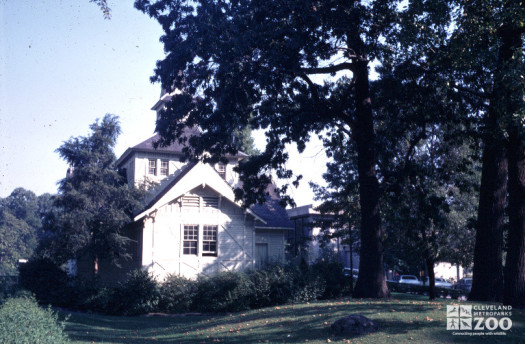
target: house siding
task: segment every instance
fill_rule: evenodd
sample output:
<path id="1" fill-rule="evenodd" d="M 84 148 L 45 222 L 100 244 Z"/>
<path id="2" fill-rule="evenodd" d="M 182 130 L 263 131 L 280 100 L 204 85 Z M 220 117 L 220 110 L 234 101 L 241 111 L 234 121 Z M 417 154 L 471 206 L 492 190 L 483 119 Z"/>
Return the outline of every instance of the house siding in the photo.
<path id="1" fill-rule="evenodd" d="M 254 260 L 253 252 L 254 232 L 254 224 L 251 216 L 243 214 L 242 209 L 223 198 L 219 202 L 220 209 L 198 208 L 184 208 L 178 199 L 160 208 L 151 216 L 144 221 L 143 267 L 148 268 L 158 279 L 162 280 L 169 274 L 174 274 L 186 277 L 193 278 L 200 274 L 210 275 L 220 271 L 253 268 Z M 217 242 L 217 256 L 202 256 L 202 230 L 204 225 L 218 225 Z M 183 235 L 184 225 L 199 225 L 199 235 L 197 255 L 187 255 L 183 253 Z M 190 194 L 200 196 L 219 196 L 208 187 L 199 190 L 193 190 Z"/>
<path id="2" fill-rule="evenodd" d="M 268 244 L 268 259 L 270 263 L 283 263 L 285 256 L 285 238 L 282 230 L 260 229 L 256 229 L 256 233 L 255 244 Z"/>

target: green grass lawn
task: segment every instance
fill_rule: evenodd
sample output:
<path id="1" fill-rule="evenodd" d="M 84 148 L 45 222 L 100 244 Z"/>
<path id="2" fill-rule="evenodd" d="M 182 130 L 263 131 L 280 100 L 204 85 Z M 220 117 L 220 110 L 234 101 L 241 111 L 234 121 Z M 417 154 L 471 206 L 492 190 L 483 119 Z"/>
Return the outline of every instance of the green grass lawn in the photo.
<path id="1" fill-rule="evenodd" d="M 66 330 L 73 343 L 265 343 L 395 343 L 469 343 L 473 342 L 494 343 L 525 343 L 525 310 L 512 310 L 513 327 L 506 332 L 507 336 L 454 336 L 451 332 L 446 330 L 446 305 L 458 302 L 454 300 L 438 300 L 429 303 L 425 297 L 405 294 L 394 294 L 390 301 L 354 300 L 343 299 L 305 304 L 287 305 L 231 314 L 180 316 L 123 317 L 76 313 L 72 314 L 67 323 Z M 376 321 L 380 327 L 378 332 L 357 338 L 345 338 L 332 335 L 329 328 L 334 321 L 342 317 L 354 313 L 359 313 Z M 464 304 L 480 305 L 480 303 L 460 302 Z"/>

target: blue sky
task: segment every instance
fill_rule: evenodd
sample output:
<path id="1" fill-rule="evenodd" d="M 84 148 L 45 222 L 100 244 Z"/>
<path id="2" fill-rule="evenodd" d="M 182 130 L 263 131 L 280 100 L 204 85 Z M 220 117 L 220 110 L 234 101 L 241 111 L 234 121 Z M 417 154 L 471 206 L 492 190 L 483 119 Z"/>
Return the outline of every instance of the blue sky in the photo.
<path id="1" fill-rule="evenodd" d="M 89 125 L 107 113 L 118 115 L 121 121 L 122 132 L 115 151 L 118 157 L 126 148 L 134 145 L 151 136 L 154 131 L 155 113 L 149 109 L 158 100 L 161 85 L 149 83 L 156 61 L 164 56 L 162 46 L 159 41 L 162 31 L 158 23 L 133 8 L 133 0 L 108 1 L 113 12 L 111 20 L 105 20 L 99 8 L 87 0 L 0 0 L 0 197 L 6 197 L 15 187 L 23 187 L 39 194 L 47 192 L 56 193 L 56 182 L 64 177 L 67 167 L 55 151 L 68 138 L 89 134 Z M 291 153 L 293 160 L 290 165 L 306 176 L 299 190 L 294 191 L 298 205 L 311 203 L 312 195 L 307 185 L 309 179 L 318 179 L 324 167 L 324 154 L 318 154 L 322 146 L 315 142 L 303 156 Z M 258 134 L 257 141 L 263 143 L 264 139 Z"/>

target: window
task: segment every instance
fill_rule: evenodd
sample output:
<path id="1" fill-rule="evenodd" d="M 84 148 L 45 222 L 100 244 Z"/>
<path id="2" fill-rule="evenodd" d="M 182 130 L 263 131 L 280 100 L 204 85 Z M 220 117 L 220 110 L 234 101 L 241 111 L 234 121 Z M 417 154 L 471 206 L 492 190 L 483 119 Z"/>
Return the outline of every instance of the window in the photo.
<path id="1" fill-rule="evenodd" d="M 167 160 L 161 160 L 160 171 L 160 175 L 163 176 L 168 176 L 169 174 L 169 161 Z"/>
<path id="2" fill-rule="evenodd" d="M 222 163 L 218 163 L 216 166 L 216 170 L 221 177 L 225 179 L 226 175 L 226 165 Z"/>
<path id="3" fill-rule="evenodd" d="M 184 233 L 183 250 L 183 254 L 188 255 L 197 255 L 198 251 L 198 225 L 184 225 Z"/>
<path id="4" fill-rule="evenodd" d="M 149 159 L 148 168 L 148 174 L 152 175 L 156 175 L 156 159 Z"/>
<path id="5" fill-rule="evenodd" d="M 218 226 L 214 225 L 203 225 L 203 245 L 202 256 L 217 256 L 217 236 Z"/>

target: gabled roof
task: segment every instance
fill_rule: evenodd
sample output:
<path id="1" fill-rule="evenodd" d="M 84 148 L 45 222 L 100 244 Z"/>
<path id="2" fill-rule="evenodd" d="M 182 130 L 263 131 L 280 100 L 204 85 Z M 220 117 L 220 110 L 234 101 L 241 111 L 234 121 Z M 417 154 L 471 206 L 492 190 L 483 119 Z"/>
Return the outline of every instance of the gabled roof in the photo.
<path id="1" fill-rule="evenodd" d="M 207 186 L 214 190 L 222 196 L 240 207 L 241 205 L 235 201 L 233 190 L 229 184 L 208 164 L 197 162 L 188 164 L 184 170 L 167 185 L 160 193 L 156 195 L 142 211 L 134 217 L 135 222 L 163 206 L 185 194 L 197 187 L 201 186 L 203 187 Z M 252 210 L 248 209 L 247 212 L 253 216 L 257 220 L 266 224 L 266 220 L 254 213 Z"/>
<path id="2" fill-rule="evenodd" d="M 117 161 L 115 165 L 120 166 L 131 156 L 133 152 L 159 153 L 174 154 L 182 154 L 183 149 L 185 145 L 181 144 L 177 141 L 173 142 L 168 146 L 164 147 L 160 146 L 155 148 L 153 143 L 160 140 L 160 136 L 158 133 L 153 136 L 142 142 L 134 146 L 127 149 Z M 184 129 L 183 136 L 185 137 L 198 136 L 200 132 L 198 128 L 195 127 L 191 128 L 188 127 Z"/>
<path id="3" fill-rule="evenodd" d="M 160 153 L 170 154 L 177 155 L 181 155 L 186 144 L 179 143 L 177 139 L 168 146 L 164 147 L 160 146 L 155 148 L 153 143 L 160 140 L 160 136 L 158 133 L 153 136 L 142 142 L 134 146 L 127 149 L 117 161 L 115 165 L 120 166 L 125 163 L 127 159 L 131 156 L 133 152 Z M 192 136 L 200 136 L 200 130 L 196 127 L 186 127 L 183 132 L 182 136 L 188 138 Z M 239 151 L 235 157 L 240 158 L 248 157 L 245 153 Z"/>
<path id="4" fill-rule="evenodd" d="M 281 229 L 294 229 L 294 224 L 289 218 L 285 208 L 280 205 L 280 201 L 278 198 L 268 197 L 267 196 L 265 204 L 257 204 L 253 205 L 250 209 L 255 213 L 265 220 L 266 223 L 261 225 L 256 225 L 256 228 Z"/>

